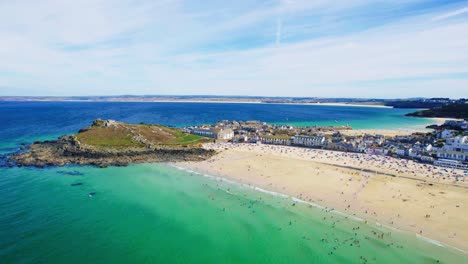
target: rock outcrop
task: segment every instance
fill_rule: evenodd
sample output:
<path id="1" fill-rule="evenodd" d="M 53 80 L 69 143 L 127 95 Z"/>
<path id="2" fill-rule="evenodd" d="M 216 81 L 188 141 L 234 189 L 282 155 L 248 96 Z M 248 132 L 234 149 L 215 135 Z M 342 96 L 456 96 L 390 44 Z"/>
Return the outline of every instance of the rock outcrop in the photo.
<path id="1" fill-rule="evenodd" d="M 63 166 L 69 164 L 92 165 L 101 167 L 105 167 L 110 165 L 121 166 L 125 166 L 132 163 L 155 162 L 199 161 L 207 159 L 216 153 L 214 150 L 209 150 L 202 148 L 198 142 L 195 144 L 161 144 L 151 144 L 143 135 L 137 139 L 135 146 L 129 145 L 115 148 L 89 144 L 80 141 L 80 133 L 84 133 L 96 126 L 103 127 L 107 129 L 113 129 L 115 125 L 126 126 L 132 128 L 139 125 L 130 125 L 113 121 L 104 121 L 96 120 L 91 127 L 83 129 L 76 135 L 66 136 L 62 136 L 56 140 L 40 142 L 35 142 L 26 148 L 23 152 L 11 155 L 8 159 L 8 163 L 14 163 L 18 166 L 34 166 L 38 167 L 53 166 Z M 146 144 L 142 145 L 143 140 Z"/>

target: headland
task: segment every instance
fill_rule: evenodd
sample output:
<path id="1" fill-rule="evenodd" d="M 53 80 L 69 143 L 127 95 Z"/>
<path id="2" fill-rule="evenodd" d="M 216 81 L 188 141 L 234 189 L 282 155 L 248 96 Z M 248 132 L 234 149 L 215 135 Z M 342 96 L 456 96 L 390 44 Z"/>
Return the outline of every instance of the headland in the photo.
<path id="1" fill-rule="evenodd" d="M 105 167 L 110 165 L 125 166 L 131 163 L 189 161 L 204 160 L 214 155 L 216 151 L 200 148 L 202 143 L 210 140 L 196 135 L 187 134 L 178 129 L 159 125 L 139 124 L 128 124 L 111 120 L 95 120 L 91 126 L 80 130 L 76 135 L 63 136 L 55 140 L 41 142 L 37 141 L 25 148 L 22 152 L 10 156 L 9 162 L 21 166 L 34 166 L 38 167 L 51 166 L 63 166 L 68 164 L 91 165 Z"/>

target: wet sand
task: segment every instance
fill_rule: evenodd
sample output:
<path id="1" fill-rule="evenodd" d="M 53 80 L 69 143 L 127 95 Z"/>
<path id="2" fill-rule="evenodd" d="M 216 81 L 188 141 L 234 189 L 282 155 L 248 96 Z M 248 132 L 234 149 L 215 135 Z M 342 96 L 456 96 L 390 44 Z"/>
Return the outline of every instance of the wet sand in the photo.
<path id="1" fill-rule="evenodd" d="M 468 183 L 463 171 L 442 168 L 388 157 L 281 146 L 265 145 L 219 143 L 205 145 L 205 147 L 219 150 L 220 153 L 207 161 L 177 163 L 180 166 L 203 173 L 219 176 L 242 183 L 257 186 L 268 190 L 287 194 L 311 202 L 347 213 L 369 221 L 417 234 L 468 252 Z"/>

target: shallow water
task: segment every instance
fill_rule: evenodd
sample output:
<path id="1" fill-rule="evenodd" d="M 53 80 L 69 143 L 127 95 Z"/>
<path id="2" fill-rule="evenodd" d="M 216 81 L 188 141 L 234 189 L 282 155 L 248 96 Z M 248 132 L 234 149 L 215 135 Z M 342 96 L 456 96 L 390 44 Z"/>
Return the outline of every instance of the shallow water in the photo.
<path id="1" fill-rule="evenodd" d="M 438 246 L 419 239 L 413 234 L 407 234 L 366 224 L 339 214 L 281 197 L 185 171 L 163 164 L 143 164 L 124 167 L 97 168 L 72 166 L 61 168 L 0 168 L 0 263 L 108 263 L 146 263 L 366 263 L 438 263 L 462 263 L 466 256 L 455 250 Z M 185 106 L 179 105 L 168 114 L 166 106 L 139 106 L 113 104 L 107 105 L 36 103 L 20 105 L 0 103 L 0 148 L 6 153 L 18 150 L 22 142 L 29 143 L 35 140 L 53 138 L 60 134 L 74 132 L 97 117 L 123 119 L 131 122 L 170 120 L 172 125 L 203 122 L 216 117 L 212 110 L 204 112 L 203 104 Z M 220 112 L 235 115 L 232 105 Z M 249 110 L 236 105 L 239 115 Z M 192 107 L 198 107 L 198 115 L 187 113 L 195 111 Z"/>
<path id="2" fill-rule="evenodd" d="M 126 167 L 113 167 L 102 169 L 87 167 L 76 167 L 37 169 L 23 168 L 1 169 L 0 187 L 2 191 L 0 205 L 3 213 L 0 217 L 0 257 L 3 263 L 23 262 L 65 263 L 102 262 L 123 263 L 136 262 L 211 263 L 300 263 L 304 262 L 323 263 L 364 263 L 364 258 L 371 263 L 437 263 L 437 259 L 445 263 L 461 263 L 463 256 L 455 251 L 428 243 L 410 235 L 372 226 L 328 211 L 228 183 L 207 178 L 161 164 L 145 164 Z"/>

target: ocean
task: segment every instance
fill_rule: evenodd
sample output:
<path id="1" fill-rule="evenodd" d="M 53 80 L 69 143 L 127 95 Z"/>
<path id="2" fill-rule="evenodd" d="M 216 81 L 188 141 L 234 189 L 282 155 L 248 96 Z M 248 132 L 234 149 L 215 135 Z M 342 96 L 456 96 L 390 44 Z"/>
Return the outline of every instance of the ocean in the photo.
<path id="1" fill-rule="evenodd" d="M 111 167 L 103 169 L 86 166 L 73 166 L 45 168 L 0 168 L 0 263 L 290 263 L 462 263 L 467 256 L 454 249 L 442 246 L 406 233 L 362 221 L 329 209 L 307 204 L 278 194 L 270 193 L 205 175 L 201 175 L 166 164 L 141 164 L 125 167 Z M 60 135 L 74 133 L 97 118 L 137 123 L 141 122 L 180 126 L 210 123 L 223 119 L 238 120 L 258 120 L 275 123 L 288 123 L 299 125 L 349 124 L 357 128 L 408 128 L 430 124 L 429 120 L 403 117 L 410 110 L 362 107 L 250 104 L 184 103 L 1 102 L 0 102 L 0 155 L 16 152 L 24 145 L 37 140 L 53 139 Z"/>

